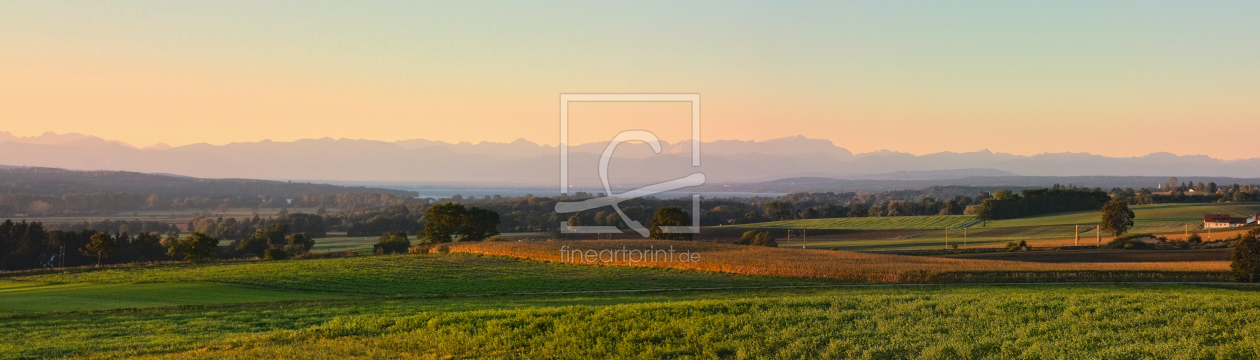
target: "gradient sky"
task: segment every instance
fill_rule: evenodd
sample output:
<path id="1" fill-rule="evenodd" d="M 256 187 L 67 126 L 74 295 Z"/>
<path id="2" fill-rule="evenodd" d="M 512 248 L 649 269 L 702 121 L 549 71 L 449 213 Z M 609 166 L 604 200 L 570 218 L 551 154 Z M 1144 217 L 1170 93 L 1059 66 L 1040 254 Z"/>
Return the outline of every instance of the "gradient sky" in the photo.
<path id="1" fill-rule="evenodd" d="M 46 131 L 86 133 L 140 146 L 332 137 L 385 140 L 506 141 L 522 138 L 546 144 L 558 144 L 559 93 L 701 93 L 703 105 L 703 139 L 763 140 L 796 135 L 828 139 L 857 153 L 885 149 L 919 154 L 987 149 L 1024 155 L 1066 151 L 1130 157 L 1161 151 L 1229 159 L 1260 157 L 1251 135 L 1260 127 L 1260 2 L 1063 1 L 750 3 L 746 2 L 580 2 L 548 3 L 461 1 L 416 4 L 399 2 L 114 1 L 102 2 L 4 1 L 0 3 L 0 129 L 29 137 Z M 573 142 L 606 140 L 625 127 L 668 127 L 687 116 L 666 105 L 637 109 L 595 103 L 575 112 Z M 658 130 L 665 141 L 686 139 L 687 131 Z"/>

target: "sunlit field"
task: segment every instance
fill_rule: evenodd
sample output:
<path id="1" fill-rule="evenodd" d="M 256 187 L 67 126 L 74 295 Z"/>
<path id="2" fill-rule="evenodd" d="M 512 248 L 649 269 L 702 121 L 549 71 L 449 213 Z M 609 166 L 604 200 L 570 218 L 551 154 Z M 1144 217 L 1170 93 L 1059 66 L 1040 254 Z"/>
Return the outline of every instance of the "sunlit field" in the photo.
<path id="1" fill-rule="evenodd" d="M 972 281 L 984 282 L 1027 281 L 1146 281 L 1175 280 L 1224 281 L 1229 262 L 1062 263 L 1056 264 L 1007 261 L 976 260 L 894 255 L 842 251 L 789 249 L 695 242 L 628 240 L 605 240 L 601 241 L 555 241 L 460 243 L 451 246 L 451 251 L 559 262 L 593 263 L 571 252 L 593 250 L 598 258 L 603 250 L 635 250 L 655 252 L 664 249 L 673 249 L 677 254 L 686 251 L 699 254 L 699 261 L 669 261 L 662 255 L 658 258 L 645 258 L 637 262 L 632 255 L 609 262 L 595 259 L 594 264 L 616 266 L 657 267 L 743 274 L 846 279 L 851 281 L 905 283 Z"/>

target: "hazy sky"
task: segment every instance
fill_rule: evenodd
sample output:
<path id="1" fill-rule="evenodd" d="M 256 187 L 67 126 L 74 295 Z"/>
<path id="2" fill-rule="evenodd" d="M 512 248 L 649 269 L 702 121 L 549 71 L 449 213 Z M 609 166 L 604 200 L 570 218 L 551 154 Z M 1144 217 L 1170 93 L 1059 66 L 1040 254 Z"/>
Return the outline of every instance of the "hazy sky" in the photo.
<path id="1" fill-rule="evenodd" d="M 46 131 L 86 133 L 142 146 L 163 142 L 171 145 L 329 137 L 387 140 L 510 141 L 519 138 L 558 144 L 559 93 L 701 93 L 704 139 L 767 139 L 797 135 L 827 139 L 856 152 L 886 149 L 917 154 L 988 149 L 1019 154 L 1069 151 L 1128 157 L 1159 151 L 1232 159 L 1258 157 L 1253 135 L 1260 126 L 1260 2 L 1059 1 L 782 3 L 692 2 L 579 2 L 557 3 L 461 1 L 426 3 L 202 1 L 104 2 L 0 1 L 0 129 L 29 137 Z M 667 141 L 686 139 L 686 107 L 586 104 L 574 111 L 573 142 L 606 140 L 627 126 L 655 130 Z"/>

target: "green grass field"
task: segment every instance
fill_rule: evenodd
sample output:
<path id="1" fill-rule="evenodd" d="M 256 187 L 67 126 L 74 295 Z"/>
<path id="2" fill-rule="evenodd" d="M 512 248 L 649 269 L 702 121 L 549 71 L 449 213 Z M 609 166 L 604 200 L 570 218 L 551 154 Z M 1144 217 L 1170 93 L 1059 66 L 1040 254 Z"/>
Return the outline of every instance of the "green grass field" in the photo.
<path id="1" fill-rule="evenodd" d="M 892 238 L 882 235 L 865 238 L 859 233 L 842 240 L 819 239 L 806 245 L 811 248 L 835 248 L 843 250 L 898 250 L 944 248 L 946 237 L 943 227 L 927 228 L 918 225 L 932 222 L 932 217 L 937 222 L 957 221 L 955 216 L 929 216 L 921 217 L 814 219 L 741 225 L 762 228 L 802 228 L 815 224 L 817 229 L 835 229 L 861 231 L 888 230 L 925 230 L 916 236 L 907 238 Z M 1071 245 L 1061 241 L 1074 238 L 1076 226 L 1080 224 L 1082 246 L 1096 243 L 1098 235 L 1095 228 L 1102 214 L 1098 211 L 1050 214 L 1017 219 L 991 221 L 986 224 L 975 223 L 966 229 L 966 246 L 996 246 L 1011 241 L 1036 241 L 1055 240 L 1058 245 Z M 1206 237 L 1208 230 L 1198 229 L 1205 213 L 1222 213 L 1242 217 L 1260 213 L 1260 204 L 1167 204 L 1130 206 L 1135 214 L 1135 226 L 1128 232 L 1163 234 L 1177 238 L 1183 237 L 1187 228 Z M 950 243 L 962 243 L 964 231 L 955 229 L 949 232 Z M 1110 236 L 1104 233 L 1103 238 L 1104 243 Z"/>
<path id="2" fill-rule="evenodd" d="M 24 340 L 0 343 L 0 356 L 6 359 L 73 358 L 233 359 L 377 359 L 478 358 L 505 359 L 669 358 L 688 359 L 729 358 L 797 359 L 802 358 L 915 359 L 1099 358 L 1250 359 L 1260 355 L 1260 307 L 1254 306 L 1260 295 L 1253 290 L 1170 285 L 1130 286 L 1032 285 L 1025 286 L 883 287 L 622 294 L 554 295 L 419 299 L 352 299 L 77 313 L 53 313 L 0 318 L 0 337 Z"/>
<path id="3" fill-rule="evenodd" d="M 87 311 L 126 308 L 140 308 L 270 301 L 345 298 L 346 294 L 298 292 L 260 289 L 213 283 L 179 282 L 171 283 L 76 283 L 71 284 L 45 283 L 3 282 L 0 286 L 0 314 L 60 311 Z"/>
<path id="4" fill-rule="evenodd" d="M 738 225 L 738 227 L 779 229 L 786 229 L 871 230 L 918 230 L 956 228 L 974 221 L 976 217 L 967 215 L 944 215 L 942 216 L 916 216 L 894 217 L 852 218 L 802 219 Z"/>
<path id="5" fill-rule="evenodd" d="M 75 306 L 62 306 L 61 302 L 80 303 L 95 302 L 92 309 L 223 303 L 257 298 L 261 301 L 357 296 L 396 296 L 429 297 L 504 294 L 512 293 L 677 288 L 744 287 L 838 284 L 839 280 L 747 276 L 733 274 L 609 266 L 594 267 L 463 254 L 424 254 L 279 261 L 251 261 L 216 263 L 200 265 L 178 264 L 77 270 L 61 272 L 12 273 L 0 277 L 0 304 L 14 304 L 13 308 L 0 305 L 0 312 L 61 311 Z"/>
<path id="6" fill-rule="evenodd" d="M 379 237 L 355 237 L 333 236 L 334 237 L 315 238 L 315 246 L 310 250 L 314 252 L 338 252 L 351 251 L 361 253 L 370 253 L 373 249 L 373 245 L 379 241 Z"/>
<path id="7" fill-rule="evenodd" d="M 726 358 L 795 359 L 799 358 L 944 359 L 1065 358 L 1253 358 L 1260 353 L 1260 289 L 1175 285 L 960 285 L 879 286 L 824 279 L 775 277 L 637 267 L 577 265 L 455 253 L 274 261 L 242 261 L 205 264 L 169 264 L 0 274 L 0 338 L 18 340 L 0 342 L 1 359 L 339 359 Z"/>

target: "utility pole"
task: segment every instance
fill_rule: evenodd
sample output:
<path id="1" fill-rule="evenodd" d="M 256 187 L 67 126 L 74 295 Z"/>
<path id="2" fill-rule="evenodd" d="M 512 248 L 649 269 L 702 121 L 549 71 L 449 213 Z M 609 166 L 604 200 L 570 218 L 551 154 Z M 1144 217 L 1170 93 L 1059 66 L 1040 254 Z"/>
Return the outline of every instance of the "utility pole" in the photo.
<path id="1" fill-rule="evenodd" d="M 964 247 L 967 246 L 967 228 L 965 227 L 963 228 L 964 232 Z"/>
<path id="2" fill-rule="evenodd" d="M 60 254 L 59 258 L 60 266 L 58 267 L 64 268 L 64 266 L 65 246 L 63 245 L 61 246 L 60 247 Z"/>
<path id="3" fill-rule="evenodd" d="M 1100 224 L 1097 228 L 1096 226 L 1097 244 L 1098 248 L 1101 248 L 1101 226 Z"/>
<path id="4" fill-rule="evenodd" d="M 949 229 L 947 226 L 945 229 L 945 247 L 948 248 L 949 248 Z"/>
<path id="5" fill-rule="evenodd" d="M 1185 223 L 1185 236 L 1188 240 L 1189 233 L 1188 232 L 1188 223 Z"/>
<path id="6" fill-rule="evenodd" d="M 806 230 L 802 229 L 801 231 L 802 243 L 802 248 L 805 249 L 806 235 Z"/>
<path id="7" fill-rule="evenodd" d="M 1080 234 L 1080 233 L 1079 229 L 1080 225 L 1076 225 L 1075 228 L 1075 241 L 1074 246 L 1079 246 Z"/>

